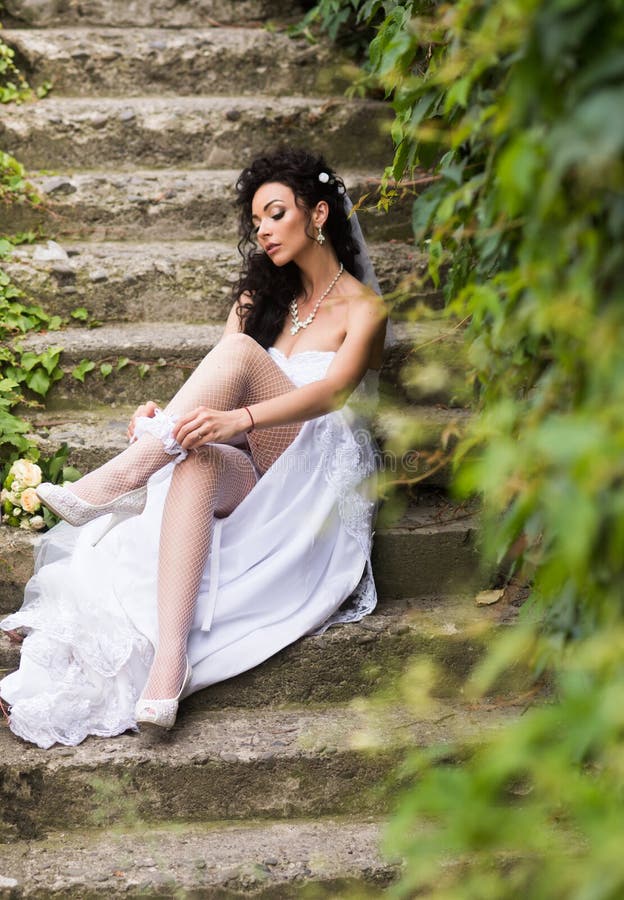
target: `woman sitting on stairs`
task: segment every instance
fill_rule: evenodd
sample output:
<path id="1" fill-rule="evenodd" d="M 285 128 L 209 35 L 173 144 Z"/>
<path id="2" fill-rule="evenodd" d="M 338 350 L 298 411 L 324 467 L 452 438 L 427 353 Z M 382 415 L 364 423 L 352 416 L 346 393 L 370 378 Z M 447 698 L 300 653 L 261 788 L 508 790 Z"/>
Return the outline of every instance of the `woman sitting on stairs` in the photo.
<path id="1" fill-rule="evenodd" d="M 151 402 L 138 408 L 129 426 L 130 447 L 67 488 L 45 484 L 37 490 L 42 501 L 64 521 L 45 536 L 22 608 L 0 624 L 4 630 L 24 634 L 20 668 L 0 681 L 0 695 L 10 706 L 10 727 L 18 736 L 42 746 L 79 743 L 89 734 L 110 736 L 141 726 L 172 728 L 181 697 L 255 666 L 300 637 L 342 621 L 355 621 L 375 608 L 376 595 L 369 562 L 375 501 L 370 487 L 375 461 L 373 443 L 347 398 L 374 396 L 384 347 L 385 315 L 379 296 L 361 281 L 375 281 L 364 242 L 341 181 L 321 157 L 289 147 L 256 158 L 237 180 L 244 262 L 223 336 L 163 410 Z"/>

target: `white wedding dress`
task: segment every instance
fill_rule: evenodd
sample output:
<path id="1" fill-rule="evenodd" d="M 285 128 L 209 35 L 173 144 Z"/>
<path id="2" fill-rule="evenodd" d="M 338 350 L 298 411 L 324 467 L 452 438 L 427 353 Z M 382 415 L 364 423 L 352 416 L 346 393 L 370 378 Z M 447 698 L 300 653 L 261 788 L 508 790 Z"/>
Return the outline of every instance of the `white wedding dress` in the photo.
<path id="1" fill-rule="evenodd" d="M 296 439 L 227 518 L 216 519 L 211 550 L 204 572 L 188 646 L 192 677 L 186 695 L 250 669 L 305 634 L 321 631 L 333 623 L 359 620 L 377 605 L 370 561 L 374 503 L 375 448 L 357 408 L 369 408 L 377 394 L 377 372 L 370 370 L 344 408 L 304 423 Z M 56 742 L 75 746 L 88 735 L 112 736 L 136 727 L 134 708 L 148 675 L 158 632 L 156 590 L 159 531 L 165 497 L 173 469 L 173 462 L 150 477 L 147 506 L 141 515 L 122 522 L 93 547 L 92 542 L 105 523 L 101 518 L 77 529 L 62 522 L 44 536 L 22 608 L 0 623 L 2 629 L 24 628 L 20 668 L 0 681 L 0 696 L 11 705 L 10 727 L 19 736 L 46 749 Z M 287 357 L 273 347 L 268 352 L 297 387 L 324 377 L 334 352 L 306 351 Z"/>

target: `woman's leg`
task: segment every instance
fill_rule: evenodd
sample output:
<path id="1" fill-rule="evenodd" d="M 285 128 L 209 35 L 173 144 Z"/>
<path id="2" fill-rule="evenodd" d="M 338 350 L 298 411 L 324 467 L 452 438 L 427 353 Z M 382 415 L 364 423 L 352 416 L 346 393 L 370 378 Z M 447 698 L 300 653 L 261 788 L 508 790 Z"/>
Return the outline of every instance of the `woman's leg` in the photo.
<path id="1" fill-rule="evenodd" d="M 158 569 L 158 617 L 159 633 L 158 646 L 148 680 L 142 694 L 142 698 L 174 698 L 179 691 L 185 674 L 186 646 L 195 611 L 196 600 L 212 538 L 213 514 L 219 517 L 228 516 L 256 484 L 256 472 L 246 453 L 227 445 L 209 444 L 192 453 L 175 468 L 165 504 L 161 532 Z"/>
<path id="2" fill-rule="evenodd" d="M 219 410 L 227 410 L 253 404 L 293 390 L 294 386 L 266 351 L 252 338 L 244 334 L 226 335 L 204 359 L 166 407 L 165 412 L 172 416 L 180 416 L 200 405 Z M 152 474 L 172 459 L 159 439 L 150 434 L 146 434 L 113 459 L 73 484 L 70 490 L 88 503 L 103 504 L 128 491 L 145 483 Z M 249 436 L 249 445 L 257 467 L 263 473 L 293 440 L 300 430 L 300 424 L 275 427 L 252 432 Z"/>

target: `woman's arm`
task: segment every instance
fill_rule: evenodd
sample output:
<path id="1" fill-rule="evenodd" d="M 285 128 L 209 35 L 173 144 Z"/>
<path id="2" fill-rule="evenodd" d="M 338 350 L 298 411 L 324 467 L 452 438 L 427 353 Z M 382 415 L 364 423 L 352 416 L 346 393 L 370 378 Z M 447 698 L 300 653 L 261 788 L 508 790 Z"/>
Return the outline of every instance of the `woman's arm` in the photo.
<path id="1" fill-rule="evenodd" d="M 308 420 L 335 410 L 344 404 L 353 390 L 361 380 L 369 367 L 375 345 L 385 331 L 386 313 L 378 296 L 372 294 L 363 298 L 354 299 L 349 305 L 346 337 L 330 365 L 325 378 L 303 386 L 283 395 L 252 405 L 250 409 L 258 428 Z"/>
<path id="2" fill-rule="evenodd" d="M 346 400 L 368 369 L 375 348 L 384 337 L 386 314 L 381 299 L 371 292 L 352 301 L 349 305 L 346 336 L 323 379 L 303 386 L 271 399 L 251 405 L 249 409 L 257 429 L 310 420 L 339 408 Z M 204 433 L 207 442 L 227 442 L 231 436 L 250 429 L 251 420 L 246 408 L 220 412 L 201 407 L 180 418 L 174 433 L 176 438 L 185 449 L 187 441 L 191 447 L 191 438 L 199 429 Z M 225 334 L 239 331 L 235 305 L 228 318 Z"/>

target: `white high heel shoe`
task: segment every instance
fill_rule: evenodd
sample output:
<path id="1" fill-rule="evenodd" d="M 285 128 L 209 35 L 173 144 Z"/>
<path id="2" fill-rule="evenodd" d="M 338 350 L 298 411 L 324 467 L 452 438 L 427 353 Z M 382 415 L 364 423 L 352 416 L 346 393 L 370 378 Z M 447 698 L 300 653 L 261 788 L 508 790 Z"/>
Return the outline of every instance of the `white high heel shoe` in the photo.
<path id="1" fill-rule="evenodd" d="M 91 504 L 83 500 L 67 489 L 51 483 L 42 483 L 36 489 L 37 496 L 53 513 L 74 526 L 83 525 L 98 517 L 111 513 L 112 517 L 110 522 L 93 543 L 94 546 L 110 530 L 121 521 L 128 517 L 141 514 L 144 510 L 147 496 L 147 489 L 145 485 L 123 494 L 104 504 L 98 505 Z"/>
<path id="2" fill-rule="evenodd" d="M 175 698 L 167 699 L 140 698 L 137 702 L 135 708 L 135 716 L 137 724 L 152 726 L 169 730 L 174 726 L 177 715 L 180 698 L 192 676 L 192 669 L 186 657 L 186 674 L 178 694 Z"/>

